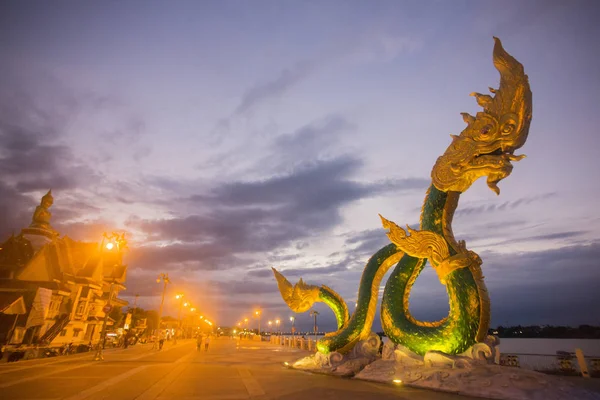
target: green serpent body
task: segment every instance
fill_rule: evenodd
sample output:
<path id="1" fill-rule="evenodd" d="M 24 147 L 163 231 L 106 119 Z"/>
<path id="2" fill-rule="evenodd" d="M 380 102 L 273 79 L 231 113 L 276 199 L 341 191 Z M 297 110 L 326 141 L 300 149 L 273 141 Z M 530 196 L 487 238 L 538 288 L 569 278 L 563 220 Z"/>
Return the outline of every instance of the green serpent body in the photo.
<path id="1" fill-rule="evenodd" d="M 485 295 L 481 297 L 480 292 L 485 290 L 484 283 L 475 277 L 471 269 L 464 268 L 453 271 L 446 279 L 446 287 L 449 299 L 449 315 L 442 320 L 432 323 L 423 323 L 413 319 L 407 307 L 409 301 L 397 302 L 397 298 L 403 298 L 409 294 L 415 279 L 421 272 L 426 264 L 425 261 L 406 255 L 395 268 L 387 282 L 384 292 L 381 309 L 382 326 L 386 334 L 393 342 L 401 344 L 418 354 L 424 355 L 428 350 L 438 350 L 448 354 L 455 354 L 463 352 L 478 341 L 483 339 L 487 333 L 487 324 L 483 333 L 479 328 L 482 315 L 489 314 L 489 303 Z M 435 232 L 443 236 L 444 207 L 446 206 L 447 194 L 438 190 L 432 184 L 426 199 L 421 220 L 421 229 Z M 457 254 L 448 243 L 452 255 Z M 444 221 L 449 225 L 451 221 Z"/>
<path id="2" fill-rule="evenodd" d="M 382 248 L 368 261 L 362 276 L 359 291 L 357 305 L 356 309 L 351 318 L 345 323 L 340 324 L 338 318 L 338 331 L 326 335 L 317 342 L 317 349 L 321 352 L 326 354 L 334 349 L 339 352 L 344 352 L 348 350 L 360 339 L 364 336 L 369 333 L 375 310 L 379 285 L 384 274 L 393 264 L 394 257 L 400 254 L 393 243 Z M 342 306 L 338 303 L 334 309 L 338 309 Z"/>
<path id="3" fill-rule="evenodd" d="M 386 284 L 381 307 L 381 318 L 384 331 L 393 342 L 401 344 L 417 354 L 423 354 L 429 350 L 439 350 L 449 354 L 454 354 L 462 352 L 475 343 L 480 321 L 482 304 L 478 291 L 478 282 L 470 269 L 465 268 L 454 271 L 448 277 L 446 286 L 449 297 L 450 309 L 448 317 L 441 321 L 432 323 L 415 321 L 406 307 L 409 303 L 397 301 L 408 295 L 416 278 L 424 268 L 426 260 L 405 255 L 392 243 L 382 248 L 370 259 L 365 268 L 361 279 L 356 310 L 351 319 L 337 331 L 325 336 L 316 343 L 318 350 L 326 354 L 332 351 L 344 352 L 355 344 L 364 332 L 370 332 L 373 318 L 369 318 L 369 307 L 378 300 L 373 295 L 373 289 L 378 289 L 380 281 L 375 278 L 385 274 L 391 266 L 389 262 L 394 256 L 402 256 Z M 432 185 L 427 195 L 423 209 L 421 228 L 442 234 L 442 223 L 447 194 L 438 190 Z M 487 303 L 484 299 L 483 306 Z"/>

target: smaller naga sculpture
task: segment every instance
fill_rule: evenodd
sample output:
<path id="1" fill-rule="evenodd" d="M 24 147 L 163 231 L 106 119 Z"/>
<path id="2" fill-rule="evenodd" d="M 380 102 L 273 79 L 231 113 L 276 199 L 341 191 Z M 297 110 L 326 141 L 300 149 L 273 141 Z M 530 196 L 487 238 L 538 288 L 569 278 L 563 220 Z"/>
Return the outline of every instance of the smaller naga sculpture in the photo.
<path id="1" fill-rule="evenodd" d="M 490 303 L 481 268 L 482 261 L 476 253 L 467 249 L 465 242 L 455 240 L 451 225 L 459 198 L 479 178 L 486 177 L 489 188 L 499 195 L 498 182 L 511 174 L 514 162 L 522 159 L 524 155 L 515 155 L 515 151 L 524 145 L 528 135 L 532 113 L 532 96 L 527 76 L 521 64 L 505 51 L 499 39 L 494 37 L 493 62 L 500 75 L 499 89 L 489 89 L 493 96 L 477 93 L 472 94 L 483 109 L 474 116 L 462 113 L 467 126 L 458 136 L 453 135 L 451 143 L 442 156 L 438 158 L 431 173 L 432 183 L 427 192 L 422 209 L 419 229 L 404 229 L 382 217 L 382 222 L 391 243 L 377 251 L 366 264 L 360 283 L 356 311 L 350 317 L 344 299 L 327 286 L 308 285 L 301 280 L 293 287 L 281 273 L 273 269 L 282 296 L 287 305 L 295 312 L 306 312 L 316 301 L 324 302 L 334 311 L 339 329 L 324 336 L 317 344 L 318 351 L 325 355 L 332 352 L 343 354 L 350 352 L 358 341 L 365 340 L 370 336 L 381 280 L 388 270 L 396 265 L 385 286 L 381 307 L 381 324 L 388 338 L 393 342 L 420 356 L 432 351 L 450 355 L 463 354 L 476 344 L 485 342 L 490 320 Z M 448 316 L 438 321 L 419 321 L 409 312 L 409 299 L 412 287 L 428 261 L 435 270 L 440 282 L 447 290 L 450 308 Z"/>
<path id="2" fill-rule="evenodd" d="M 48 210 L 53 204 L 53 197 L 50 189 L 42 198 L 40 204 L 36 208 L 33 214 L 31 223 L 28 228 L 23 229 L 23 233 L 36 234 L 51 237 L 57 236 L 58 232 L 55 231 L 50 224 L 52 213 Z"/>

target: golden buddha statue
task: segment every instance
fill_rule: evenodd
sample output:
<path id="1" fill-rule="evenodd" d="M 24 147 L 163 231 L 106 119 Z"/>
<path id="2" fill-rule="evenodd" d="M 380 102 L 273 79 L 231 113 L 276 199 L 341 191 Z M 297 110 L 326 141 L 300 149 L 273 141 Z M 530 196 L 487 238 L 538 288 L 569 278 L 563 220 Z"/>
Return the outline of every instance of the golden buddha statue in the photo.
<path id="1" fill-rule="evenodd" d="M 53 203 L 53 198 L 50 189 L 47 194 L 42 197 L 40 205 L 37 206 L 34 212 L 32 217 L 32 221 L 29 228 L 39 229 L 55 233 L 54 229 L 50 226 L 51 213 L 49 210 Z"/>

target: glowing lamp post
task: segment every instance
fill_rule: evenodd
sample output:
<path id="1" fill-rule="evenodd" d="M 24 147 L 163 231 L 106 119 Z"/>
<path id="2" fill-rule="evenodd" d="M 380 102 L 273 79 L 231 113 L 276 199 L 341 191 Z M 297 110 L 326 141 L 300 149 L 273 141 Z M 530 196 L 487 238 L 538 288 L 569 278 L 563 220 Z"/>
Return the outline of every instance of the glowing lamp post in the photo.
<path id="1" fill-rule="evenodd" d="M 292 324 L 292 328 L 291 329 L 292 333 L 292 337 L 294 338 L 295 330 L 295 318 L 296 317 L 292 316 L 291 315 L 290 320 Z"/>
<path id="2" fill-rule="evenodd" d="M 179 331 L 181 327 L 181 313 L 183 305 L 183 299 L 184 295 L 182 294 L 178 294 L 174 297 L 179 300 L 179 309 L 178 328 L 176 332 L 175 331 L 174 340 L 174 344 L 177 344 L 177 337 L 179 333 Z"/>
<path id="3" fill-rule="evenodd" d="M 314 316 L 314 330 L 315 342 L 317 339 L 317 334 L 318 328 L 317 321 L 317 317 L 319 314 L 316 310 L 312 310 L 310 313 L 310 316 Z"/>
<path id="4" fill-rule="evenodd" d="M 272 332 L 272 321 L 268 321 L 269 329 L 269 334 L 273 333 Z"/>
<path id="5" fill-rule="evenodd" d="M 261 318 L 261 312 L 262 311 L 258 310 L 254 312 L 258 319 L 258 334 L 260 337 L 261 331 L 261 326 L 260 328 Z"/>
<path id="6" fill-rule="evenodd" d="M 280 333 L 279 328 L 280 324 L 280 320 L 278 319 L 275 320 L 275 322 L 278 335 Z"/>
<path id="7" fill-rule="evenodd" d="M 113 291 L 115 280 L 110 282 L 110 288 L 106 305 L 103 307 L 104 319 L 101 332 L 101 338 L 98 344 L 94 360 L 97 361 L 103 360 L 103 352 L 106 342 L 106 328 L 108 320 L 108 316 L 112 309 L 111 303 L 113 296 Z M 113 250 L 120 251 L 127 248 L 127 243 L 125 239 L 124 234 L 120 235 L 116 233 L 112 233 L 111 235 L 104 233 L 101 246 L 101 254 L 104 251 L 112 252 Z"/>
<path id="8" fill-rule="evenodd" d="M 158 322 L 157 331 L 154 333 L 162 331 L 161 330 L 161 320 L 165 296 L 167 285 L 168 284 L 172 282 L 169 280 L 168 273 L 161 273 L 156 280 L 157 283 L 163 282 L 163 286 L 162 297 L 159 310 L 158 317 Z M 154 342 L 157 343 L 157 340 Z"/>

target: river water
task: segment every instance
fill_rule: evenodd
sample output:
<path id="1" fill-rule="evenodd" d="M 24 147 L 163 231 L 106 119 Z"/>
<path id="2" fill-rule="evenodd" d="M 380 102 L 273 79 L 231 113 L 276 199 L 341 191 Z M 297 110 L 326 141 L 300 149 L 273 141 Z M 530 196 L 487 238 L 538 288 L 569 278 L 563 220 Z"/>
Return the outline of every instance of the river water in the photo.
<path id="1" fill-rule="evenodd" d="M 585 356 L 594 356 L 600 358 L 600 339 L 558 339 L 536 338 L 526 339 L 528 338 L 500 338 L 500 349 L 501 353 L 536 354 L 555 355 L 557 351 L 574 352 L 576 348 L 580 348 L 583 352 Z"/>
<path id="2" fill-rule="evenodd" d="M 576 348 L 580 348 L 586 357 L 600 358 L 600 339 L 559 339 L 537 338 L 500 338 L 500 353 L 526 354 L 555 355 L 559 351 L 574 353 Z M 313 339 L 315 335 L 303 335 L 307 338 Z M 282 335 L 290 337 L 292 335 Z M 321 336 L 317 336 L 319 339 Z"/>

